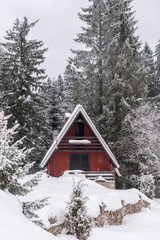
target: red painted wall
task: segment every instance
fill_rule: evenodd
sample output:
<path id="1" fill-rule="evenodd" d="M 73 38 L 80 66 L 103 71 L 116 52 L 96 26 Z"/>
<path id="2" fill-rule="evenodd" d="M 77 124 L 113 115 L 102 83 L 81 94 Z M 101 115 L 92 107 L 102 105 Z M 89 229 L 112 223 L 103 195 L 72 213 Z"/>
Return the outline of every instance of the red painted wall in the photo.
<path id="1" fill-rule="evenodd" d="M 48 165 L 48 174 L 57 177 L 61 176 L 65 170 L 69 170 L 70 168 L 70 156 L 71 154 L 75 154 L 75 152 L 60 152 L 56 151 L 52 156 L 50 161 Z M 104 152 L 86 152 L 84 153 L 89 155 L 90 163 L 90 170 L 93 171 L 112 171 L 112 165 Z M 78 152 L 81 153 L 82 155 L 82 152 Z M 78 154 L 77 151 L 76 154 Z"/>

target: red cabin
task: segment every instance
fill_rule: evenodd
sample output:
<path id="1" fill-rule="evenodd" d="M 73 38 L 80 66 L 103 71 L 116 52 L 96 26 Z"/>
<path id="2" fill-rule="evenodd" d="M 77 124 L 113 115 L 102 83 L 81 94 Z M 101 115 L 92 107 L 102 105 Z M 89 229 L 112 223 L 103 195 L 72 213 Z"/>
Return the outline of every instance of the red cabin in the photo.
<path id="1" fill-rule="evenodd" d="M 113 180 L 114 175 L 115 171 L 120 176 L 118 169 L 119 165 L 116 159 L 111 151 L 101 136 L 91 120 L 81 105 L 77 105 L 73 112 L 67 120 L 64 126 L 53 143 L 42 161 L 40 166 L 43 168 L 47 165 L 47 171 L 49 175 L 57 177 L 61 176 L 66 170 L 82 170 L 83 173 L 91 179 L 95 179 L 96 177 L 101 176 L 108 180 Z"/>

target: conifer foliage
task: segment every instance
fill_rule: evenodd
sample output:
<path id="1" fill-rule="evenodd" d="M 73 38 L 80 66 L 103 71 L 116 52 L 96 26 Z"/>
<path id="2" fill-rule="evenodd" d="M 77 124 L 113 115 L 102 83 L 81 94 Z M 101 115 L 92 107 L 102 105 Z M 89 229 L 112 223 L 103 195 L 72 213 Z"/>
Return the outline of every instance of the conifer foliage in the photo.
<path id="1" fill-rule="evenodd" d="M 17 121 L 19 124 L 19 130 L 17 135 L 17 139 L 26 136 L 24 140 L 24 145 L 28 148 L 35 147 L 33 158 L 31 157 L 32 161 L 41 159 L 44 152 L 44 147 L 43 141 L 46 137 L 47 133 L 46 123 L 44 120 L 44 107 L 41 100 L 39 96 L 39 92 L 40 86 L 44 79 L 46 78 L 45 71 L 40 65 L 43 63 L 45 58 L 44 55 L 47 50 L 44 46 L 43 41 L 33 40 L 29 40 L 29 34 L 32 28 L 36 25 L 37 21 L 30 23 L 26 17 L 21 21 L 18 19 L 14 22 L 13 29 L 6 32 L 5 38 L 6 42 L 1 44 L 3 48 L 4 52 L 2 60 L 1 74 L 0 78 L 1 82 L 1 91 L 5 93 L 2 98 L 0 103 L 0 107 L 5 110 L 5 114 L 10 114 L 12 115 L 9 122 L 10 126 L 13 126 Z"/>
<path id="2" fill-rule="evenodd" d="M 33 187 L 37 185 L 41 177 L 41 173 L 35 174 L 35 176 L 30 178 L 30 179 L 23 183 L 22 179 L 23 179 L 26 174 L 28 174 L 29 170 L 33 165 L 35 163 L 25 163 L 25 159 L 27 155 L 31 151 L 21 147 L 22 145 L 23 139 L 17 140 L 15 143 L 13 140 L 14 136 L 17 132 L 18 124 L 11 128 L 7 128 L 8 119 L 12 116 L 5 116 L 3 110 L 0 113 L 0 189 L 7 190 L 14 195 L 24 196 L 31 191 Z M 45 198 L 34 202 L 27 202 L 21 203 L 22 205 L 23 212 L 26 217 L 30 219 L 38 225 L 42 225 L 41 221 L 38 219 L 38 215 L 34 212 L 43 207 L 47 204 L 47 198 Z"/>
<path id="3" fill-rule="evenodd" d="M 26 156 L 28 152 L 25 148 L 21 148 L 22 143 L 23 139 L 21 139 L 13 143 L 13 139 L 16 132 L 17 127 L 18 129 L 18 124 L 13 127 L 9 129 L 8 130 L 7 123 L 10 116 L 4 116 L 4 112 L 2 110 L 0 113 L 0 189 L 4 190 L 5 188 L 13 194 L 23 195 L 30 191 L 31 188 L 36 182 L 25 183 L 24 185 L 19 182 L 19 178 L 20 179 L 25 176 L 33 164 L 34 163 L 30 164 L 29 163 L 24 165 L 24 161 Z"/>
<path id="4" fill-rule="evenodd" d="M 117 143 L 118 157 L 121 162 L 121 172 L 124 177 L 128 179 L 131 187 L 135 187 L 151 198 L 155 196 L 159 197 L 160 191 L 159 185 L 160 167 L 160 154 L 159 150 L 160 142 L 160 97 L 158 96 L 151 99 L 147 99 L 141 100 L 138 107 L 130 112 L 125 118 L 122 125 L 121 137 Z"/>
<path id="5" fill-rule="evenodd" d="M 91 218 L 87 215 L 87 211 L 86 204 L 87 199 L 88 198 L 84 197 L 83 192 L 84 185 L 83 181 L 79 181 L 76 186 L 75 181 L 73 187 L 73 191 L 71 195 L 70 201 L 68 203 L 65 216 L 65 225 L 67 233 L 67 234 L 71 234 L 76 236 L 77 238 L 81 240 L 85 240 L 90 236 L 91 230 Z"/>

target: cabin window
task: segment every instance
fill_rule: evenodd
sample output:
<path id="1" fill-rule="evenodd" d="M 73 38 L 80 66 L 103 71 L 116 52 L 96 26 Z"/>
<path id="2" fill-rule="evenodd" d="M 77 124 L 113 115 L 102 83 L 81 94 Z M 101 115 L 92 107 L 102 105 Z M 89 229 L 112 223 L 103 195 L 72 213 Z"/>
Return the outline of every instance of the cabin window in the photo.
<path id="1" fill-rule="evenodd" d="M 76 122 L 75 131 L 75 136 L 80 137 L 84 137 L 85 132 L 84 129 L 84 122 Z"/>
<path id="2" fill-rule="evenodd" d="M 89 171 L 90 169 L 89 155 L 85 154 L 71 154 L 70 157 L 70 170 L 78 170 Z"/>

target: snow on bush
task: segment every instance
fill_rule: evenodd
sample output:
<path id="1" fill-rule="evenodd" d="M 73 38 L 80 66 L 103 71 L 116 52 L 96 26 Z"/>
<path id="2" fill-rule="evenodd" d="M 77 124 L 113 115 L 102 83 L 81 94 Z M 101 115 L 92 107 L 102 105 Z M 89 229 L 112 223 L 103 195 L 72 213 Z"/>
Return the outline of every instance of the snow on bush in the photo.
<path id="1" fill-rule="evenodd" d="M 87 215 L 87 211 L 86 204 L 87 198 L 83 196 L 83 190 L 84 184 L 82 180 L 75 185 L 75 181 L 73 187 L 73 191 L 71 195 L 70 201 L 68 203 L 66 210 L 65 218 L 64 220 L 67 234 L 71 234 L 76 236 L 77 238 L 81 240 L 85 240 L 90 236 L 91 228 L 91 218 Z"/>

